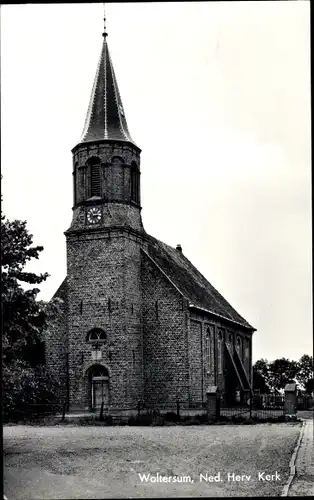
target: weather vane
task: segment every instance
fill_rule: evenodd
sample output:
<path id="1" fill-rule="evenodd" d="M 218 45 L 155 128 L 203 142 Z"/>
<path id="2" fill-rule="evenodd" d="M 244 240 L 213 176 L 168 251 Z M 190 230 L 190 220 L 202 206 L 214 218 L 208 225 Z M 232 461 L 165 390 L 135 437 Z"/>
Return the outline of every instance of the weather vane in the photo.
<path id="1" fill-rule="evenodd" d="M 103 3 L 103 7 L 104 19 L 103 17 L 104 23 L 104 29 L 103 36 L 105 37 L 109 36 L 108 35 L 106 31 L 106 20 L 105 7 L 105 3 Z"/>

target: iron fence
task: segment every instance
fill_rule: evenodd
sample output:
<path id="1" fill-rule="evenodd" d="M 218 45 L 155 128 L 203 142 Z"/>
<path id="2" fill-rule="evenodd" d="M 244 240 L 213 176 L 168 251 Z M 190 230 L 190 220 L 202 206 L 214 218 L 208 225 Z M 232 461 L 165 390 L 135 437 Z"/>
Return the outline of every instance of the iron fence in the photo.
<path id="1" fill-rule="evenodd" d="M 236 394 L 231 400 L 229 395 L 221 394 L 220 401 L 220 417 L 235 418 L 256 419 L 277 418 L 284 416 L 284 396 L 271 394 L 251 394 L 246 393 L 242 394 Z"/>
<path id="2" fill-rule="evenodd" d="M 297 409 L 300 410 L 310 410 L 314 409 L 314 398 L 310 395 L 304 395 L 302 396 L 298 396 L 297 401 Z"/>
<path id="3" fill-rule="evenodd" d="M 157 421 L 161 417 L 167 421 L 178 422 L 191 417 L 202 420 L 207 415 L 207 401 L 186 401 L 175 400 L 168 402 L 141 402 L 125 404 L 121 408 L 112 406 L 108 408 L 103 405 L 99 408 L 94 410 L 93 414 L 86 412 L 78 412 L 78 418 L 94 418 L 109 422 L 120 421 L 125 423 L 129 421 L 146 423 Z M 222 393 L 219 397 L 217 420 L 250 419 L 278 419 L 284 415 L 284 396 L 276 394 L 244 394 L 231 398 Z M 4 421 L 26 421 L 42 419 L 46 417 L 54 417 L 63 422 L 70 416 L 66 414 L 68 408 L 66 402 L 51 402 L 47 403 L 30 404 L 14 410 Z M 303 410 L 313 409 L 314 399 L 310 396 L 299 396 L 297 400 L 297 410 Z"/>

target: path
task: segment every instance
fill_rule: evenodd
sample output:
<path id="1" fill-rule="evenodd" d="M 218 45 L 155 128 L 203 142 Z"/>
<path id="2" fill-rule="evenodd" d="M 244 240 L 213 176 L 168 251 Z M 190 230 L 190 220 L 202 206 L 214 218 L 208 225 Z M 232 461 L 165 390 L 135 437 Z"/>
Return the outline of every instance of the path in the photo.
<path id="1" fill-rule="evenodd" d="M 288 494 L 288 496 L 314 496 L 314 450 L 313 427 L 313 413 L 312 418 L 304 420 L 305 425 L 300 446 L 298 450 L 295 464 L 296 472 L 295 476 L 291 484 Z"/>

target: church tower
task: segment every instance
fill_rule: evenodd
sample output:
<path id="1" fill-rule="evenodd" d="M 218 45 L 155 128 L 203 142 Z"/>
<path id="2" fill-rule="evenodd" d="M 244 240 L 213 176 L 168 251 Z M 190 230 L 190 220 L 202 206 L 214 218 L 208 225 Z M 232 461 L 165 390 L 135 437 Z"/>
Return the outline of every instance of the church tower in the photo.
<path id="1" fill-rule="evenodd" d="M 68 348 L 69 400 L 70 408 L 89 408 L 98 408 L 103 401 L 105 406 L 124 407 L 128 401 L 132 407 L 143 396 L 142 365 L 142 349 L 140 271 L 140 250 L 138 242 L 145 236 L 141 218 L 140 191 L 140 149 L 131 138 L 109 51 L 105 27 L 103 35 L 103 43 L 81 140 L 73 149 L 73 218 L 70 228 L 65 232 L 67 243 L 67 293 L 68 311 L 67 316 Z"/>

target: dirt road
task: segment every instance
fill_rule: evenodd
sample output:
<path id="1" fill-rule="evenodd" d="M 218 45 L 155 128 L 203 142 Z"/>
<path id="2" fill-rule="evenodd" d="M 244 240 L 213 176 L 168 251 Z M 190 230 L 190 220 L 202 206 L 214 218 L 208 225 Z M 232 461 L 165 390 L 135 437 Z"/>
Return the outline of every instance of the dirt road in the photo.
<path id="1" fill-rule="evenodd" d="M 113 498 L 227 496 L 279 496 L 288 477 L 289 471 L 288 464 L 300 432 L 300 424 L 296 423 L 282 424 L 151 427 L 57 427 L 4 426 L 4 491 L 9 500 L 52 499 Z"/>

